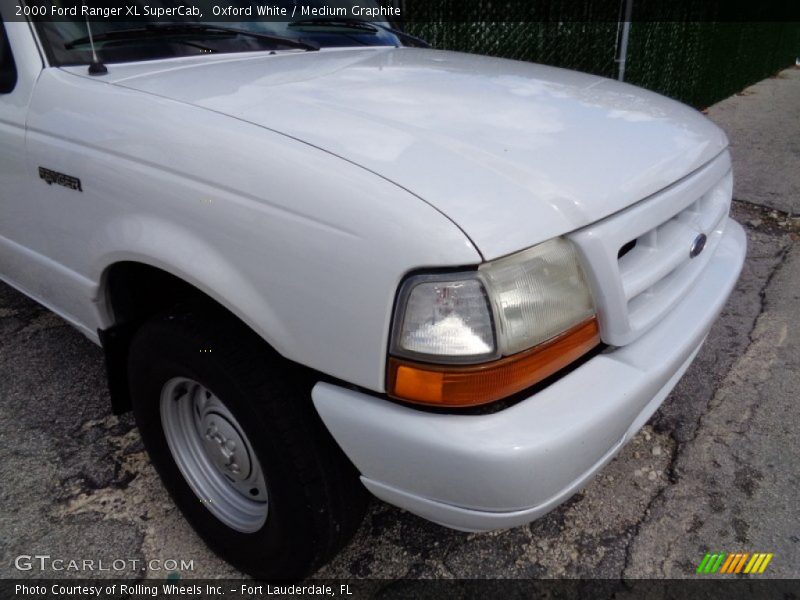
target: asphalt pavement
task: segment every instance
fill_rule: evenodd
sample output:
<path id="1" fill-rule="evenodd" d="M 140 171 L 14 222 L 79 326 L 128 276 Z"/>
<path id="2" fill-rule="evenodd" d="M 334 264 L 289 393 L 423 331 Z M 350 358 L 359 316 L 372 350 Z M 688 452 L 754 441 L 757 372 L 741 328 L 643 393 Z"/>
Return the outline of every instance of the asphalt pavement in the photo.
<path id="1" fill-rule="evenodd" d="M 737 287 L 694 364 L 650 422 L 584 490 L 552 513 L 528 526 L 489 534 L 466 534 L 445 529 L 375 500 L 352 543 L 316 576 L 387 578 L 450 577 L 476 578 L 563 577 L 690 577 L 706 551 L 774 553 L 765 577 L 800 577 L 800 505 L 798 501 L 800 452 L 800 242 L 800 69 L 789 69 L 710 108 L 707 114 L 730 134 L 736 176 L 733 215 L 748 229 L 749 256 Z M 182 577 L 236 577 L 240 575 L 208 551 L 175 509 L 150 465 L 130 416 L 111 416 L 101 351 L 54 315 L 5 285 L 0 284 L 0 569 L 0 577 L 40 577 L 54 574 L 14 568 L 17 556 L 43 554 L 59 559 L 127 560 L 138 568 L 95 574 L 163 578 L 173 571 L 171 560 L 193 561 Z M 63 571 L 58 576 L 87 576 L 86 572 Z"/>

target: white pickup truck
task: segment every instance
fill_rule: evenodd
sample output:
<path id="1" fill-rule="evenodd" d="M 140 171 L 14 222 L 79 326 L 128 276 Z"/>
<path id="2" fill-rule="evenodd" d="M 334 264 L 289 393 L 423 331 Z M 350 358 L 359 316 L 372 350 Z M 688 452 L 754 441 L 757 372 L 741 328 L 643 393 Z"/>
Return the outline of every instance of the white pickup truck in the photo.
<path id="1" fill-rule="evenodd" d="M 132 411 L 152 461 L 179 508 L 211 548 L 243 571 L 262 578 L 302 577 L 331 557 L 359 525 L 368 491 L 378 498 L 448 527 L 475 532 L 516 526 L 540 517 L 579 490 L 650 417 L 693 360 L 740 274 L 747 244 L 743 229 L 728 217 L 732 190 L 731 162 L 724 133 L 696 111 L 659 95 L 604 78 L 533 64 L 428 49 L 387 24 L 318 18 L 283 23 L 235 24 L 95 22 L 91 38 L 85 22 L 20 19 L 4 1 L 0 58 L 0 278 L 51 309 L 105 349 L 113 411 Z"/>

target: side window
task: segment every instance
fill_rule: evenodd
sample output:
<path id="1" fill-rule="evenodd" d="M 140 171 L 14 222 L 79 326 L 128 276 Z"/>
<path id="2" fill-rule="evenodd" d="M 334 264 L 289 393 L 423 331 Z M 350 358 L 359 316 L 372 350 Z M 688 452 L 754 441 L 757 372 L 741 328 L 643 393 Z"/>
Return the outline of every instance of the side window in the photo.
<path id="1" fill-rule="evenodd" d="M 5 94 L 10 92 L 14 89 L 17 79 L 17 72 L 10 46 L 2 20 L 0 20 L 0 94 Z"/>

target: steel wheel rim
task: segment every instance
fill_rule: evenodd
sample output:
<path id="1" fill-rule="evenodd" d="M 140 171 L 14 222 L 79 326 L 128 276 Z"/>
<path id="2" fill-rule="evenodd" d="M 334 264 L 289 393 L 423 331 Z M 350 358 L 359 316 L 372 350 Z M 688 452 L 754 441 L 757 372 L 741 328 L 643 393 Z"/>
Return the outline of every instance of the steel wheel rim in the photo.
<path id="1" fill-rule="evenodd" d="M 163 430 L 173 458 L 184 478 L 198 498 L 215 517 L 231 528 L 246 533 L 258 531 L 266 521 L 268 513 L 268 492 L 262 468 L 244 431 L 227 406 L 212 392 L 200 383 L 184 377 L 176 377 L 168 381 L 161 390 L 160 409 Z"/>

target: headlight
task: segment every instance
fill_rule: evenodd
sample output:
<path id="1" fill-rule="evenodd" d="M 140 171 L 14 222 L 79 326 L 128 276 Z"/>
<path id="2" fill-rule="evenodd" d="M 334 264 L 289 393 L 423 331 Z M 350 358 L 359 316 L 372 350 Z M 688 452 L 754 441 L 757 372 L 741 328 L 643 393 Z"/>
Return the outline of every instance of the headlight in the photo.
<path id="1" fill-rule="evenodd" d="M 594 311 L 592 299 L 573 245 L 563 238 L 557 238 L 524 251 L 483 265 L 479 269 L 479 273 L 486 281 L 498 320 L 500 340 L 503 354 L 507 356 L 525 350 L 551 338 L 593 315 Z"/>
<path id="2" fill-rule="evenodd" d="M 599 338 L 592 299 L 576 253 L 571 243 L 561 237 L 522 252 L 482 265 L 476 270 L 458 273 L 413 276 L 405 281 L 399 293 L 391 340 L 388 383 L 389 394 L 395 398 L 435 405 L 466 406 L 481 404 L 505 397 L 541 381 L 598 344 Z"/>
<path id="3" fill-rule="evenodd" d="M 483 282 L 473 272 L 453 275 L 425 275 L 412 277 L 406 281 L 400 293 L 393 340 L 393 353 L 417 359 L 438 362 L 462 362 L 489 359 L 497 356 L 495 337 L 490 306 Z"/>

